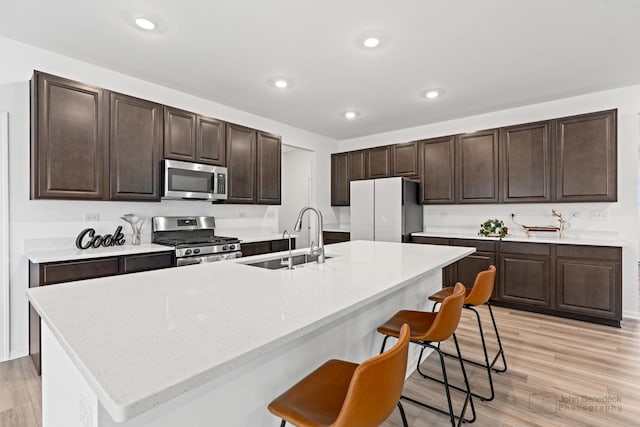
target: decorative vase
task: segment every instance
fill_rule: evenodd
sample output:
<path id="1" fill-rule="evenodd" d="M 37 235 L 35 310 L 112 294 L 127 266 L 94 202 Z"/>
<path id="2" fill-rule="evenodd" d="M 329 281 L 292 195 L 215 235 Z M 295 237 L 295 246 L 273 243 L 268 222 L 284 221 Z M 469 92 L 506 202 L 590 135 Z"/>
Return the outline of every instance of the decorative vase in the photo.
<path id="1" fill-rule="evenodd" d="M 138 216 L 131 214 L 126 214 L 120 219 L 122 219 L 130 224 L 132 229 L 132 245 L 140 245 L 141 241 L 141 232 L 143 224 L 144 224 L 145 218 L 139 218 Z"/>

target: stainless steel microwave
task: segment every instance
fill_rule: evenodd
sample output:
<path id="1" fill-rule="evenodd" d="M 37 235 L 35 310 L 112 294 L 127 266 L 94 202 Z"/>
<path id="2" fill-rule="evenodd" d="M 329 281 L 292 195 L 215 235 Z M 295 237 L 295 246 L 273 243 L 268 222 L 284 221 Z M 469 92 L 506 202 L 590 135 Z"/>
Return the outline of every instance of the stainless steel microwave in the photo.
<path id="1" fill-rule="evenodd" d="M 163 199 L 170 199 L 203 200 L 211 201 L 227 199 L 227 168 L 219 166 L 215 166 L 196 163 L 172 160 L 164 160 L 164 186 Z"/>

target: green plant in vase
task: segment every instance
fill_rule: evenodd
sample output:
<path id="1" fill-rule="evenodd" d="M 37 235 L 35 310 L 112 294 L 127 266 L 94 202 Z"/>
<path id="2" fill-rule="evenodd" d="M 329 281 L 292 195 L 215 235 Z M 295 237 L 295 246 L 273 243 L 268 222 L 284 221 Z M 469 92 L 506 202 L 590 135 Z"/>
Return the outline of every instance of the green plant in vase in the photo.
<path id="1" fill-rule="evenodd" d="M 481 224 L 480 229 L 478 233 L 479 236 L 490 237 L 498 237 L 501 239 L 505 237 L 508 232 L 508 228 L 505 226 L 503 221 L 498 219 L 490 219 Z"/>

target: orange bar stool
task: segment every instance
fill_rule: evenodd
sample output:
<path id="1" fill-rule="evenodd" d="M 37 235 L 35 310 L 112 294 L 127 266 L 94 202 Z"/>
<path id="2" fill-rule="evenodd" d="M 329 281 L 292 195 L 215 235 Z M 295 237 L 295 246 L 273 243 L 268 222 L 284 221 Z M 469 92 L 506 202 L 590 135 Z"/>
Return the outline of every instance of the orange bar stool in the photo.
<path id="1" fill-rule="evenodd" d="M 408 426 L 404 411 L 399 399 L 401 394 L 405 379 L 410 331 L 408 325 L 403 325 L 399 335 L 399 340 L 393 348 L 360 364 L 337 360 L 328 361 L 270 403 L 268 408 L 271 413 L 282 419 L 281 427 L 285 426 L 287 422 L 300 427 L 377 427 L 385 421 L 397 406 L 400 412 L 404 427 Z"/>
<path id="2" fill-rule="evenodd" d="M 445 385 L 446 394 L 448 405 L 448 411 L 435 407 L 406 396 L 402 395 L 401 398 L 425 408 L 450 417 L 451 425 L 455 427 L 458 419 L 458 426 L 463 422 L 471 423 L 475 421 L 476 415 L 471 392 L 462 357 L 458 357 L 467 389 L 455 388 L 466 392 L 465 400 L 460 415 L 455 415 L 452 404 L 450 390 L 450 385 L 447 378 L 444 356 L 438 345 L 433 344 L 443 342 L 452 336 L 459 356 L 460 351 L 455 332 L 460 320 L 465 294 L 465 286 L 461 283 L 457 283 L 453 293 L 443 300 L 441 308 L 438 312 L 429 312 L 401 310 L 376 330 L 385 336 L 381 349 L 383 353 L 388 337 L 401 337 L 401 326 L 408 323 L 411 331 L 410 341 L 421 346 L 421 350 L 417 366 L 418 372 L 426 379 L 430 379 Z M 443 380 L 426 375 L 420 371 L 420 366 L 424 352 L 428 347 L 438 352 L 443 375 Z M 472 411 L 472 419 L 463 418 L 469 404 Z"/>
<path id="3" fill-rule="evenodd" d="M 466 290 L 466 295 L 464 299 L 464 308 L 473 311 L 476 316 L 483 348 L 485 363 L 479 363 L 465 358 L 464 361 L 473 365 L 486 368 L 491 392 L 489 396 L 482 396 L 474 393 L 474 395 L 484 401 L 489 401 L 493 400 L 495 395 L 492 377 L 492 370 L 496 372 L 504 372 L 508 369 L 500 337 L 489 300 L 492 294 L 494 286 L 496 270 L 495 266 L 491 265 L 487 270 L 479 272 L 476 277 L 473 287 Z M 491 318 L 499 347 L 498 351 L 490 363 L 489 360 L 483 329 L 479 312 L 474 307 L 484 304 L 487 305 Z M 434 301 L 434 305 L 433 310 L 455 291 L 453 287 L 447 287 L 430 296 L 429 300 Z M 504 368 L 500 369 L 494 367 L 499 358 L 501 357 Z M 459 357 L 453 354 L 445 353 L 445 355 L 452 357 Z"/>

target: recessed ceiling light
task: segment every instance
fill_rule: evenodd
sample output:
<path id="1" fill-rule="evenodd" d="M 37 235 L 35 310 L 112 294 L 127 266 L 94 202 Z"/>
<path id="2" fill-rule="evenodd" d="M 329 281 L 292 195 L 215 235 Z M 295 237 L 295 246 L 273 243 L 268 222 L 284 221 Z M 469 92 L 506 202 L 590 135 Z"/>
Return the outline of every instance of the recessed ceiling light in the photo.
<path id="1" fill-rule="evenodd" d="M 344 113 L 344 117 L 347 119 L 352 120 L 358 117 L 360 113 L 359 113 L 355 111 L 347 111 L 345 112 Z"/>
<path id="2" fill-rule="evenodd" d="M 368 48 L 372 48 L 376 47 L 380 45 L 380 39 L 376 37 L 368 37 L 363 41 L 363 45 Z"/>
<path id="3" fill-rule="evenodd" d="M 293 87 L 293 82 L 291 79 L 283 77 L 275 77 L 270 79 L 269 79 L 268 83 L 272 86 L 277 88 L 280 89 L 285 89 Z"/>
<path id="4" fill-rule="evenodd" d="M 434 99 L 440 96 L 440 91 L 436 90 L 429 90 L 424 93 L 424 96 L 429 99 Z"/>
<path id="5" fill-rule="evenodd" d="M 430 89 L 423 92 L 422 91 L 422 96 L 428 99 L 435 99 L 441 96 L 445 92 L 441 89 Z"/>
<path id="6" fill-rule="evenodd" d="M 274 86 L 276 86 L 278 88 L 287 88 L 289 85 L 287 81 L 283 79 L 276 79 L 274 82 Z"/>
<path id="7" fill-rule="evenodd" d="M 156 28 L 156 24 L 152 21 L 146 18 L 137 18 L 135 21 L 136 25 L 141 28 L 145 30 L 152 30 Z"/>

